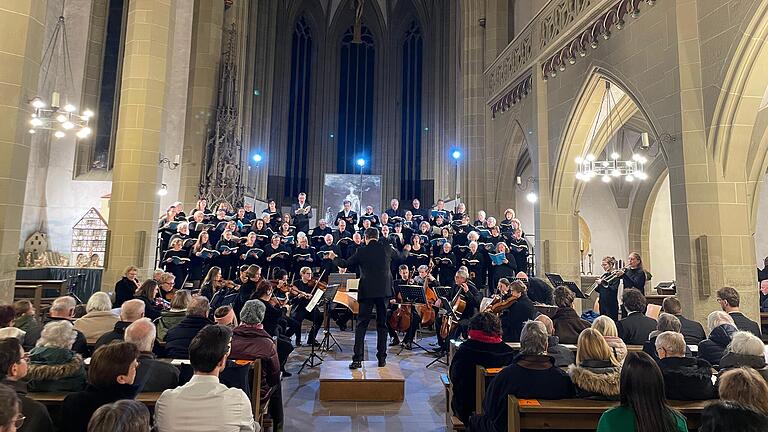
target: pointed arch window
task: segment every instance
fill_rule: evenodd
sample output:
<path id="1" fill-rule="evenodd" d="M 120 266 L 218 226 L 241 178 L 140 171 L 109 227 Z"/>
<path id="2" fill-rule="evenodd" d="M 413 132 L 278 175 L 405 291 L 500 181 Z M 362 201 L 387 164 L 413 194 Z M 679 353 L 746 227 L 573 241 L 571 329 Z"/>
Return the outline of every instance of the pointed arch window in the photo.
<path id="1" fill-rule="evenodd" d="M 339 102 L 337 144 L 337 173 L 354 173 L 359 171 L 354 161 L 361 157 L 368 161 L 363 172 L 370 172 L 372 152 L 374 95 L 375 42 L 373 36 L 368 27 L 363 25 L 361 31 L 361 43 L 353 43 L 353 28 L 351 27 L 346 31 L 342 39 L 340 53 Z"/>
<path id="2" fill-rule="evenodd" d="M 406 32 L 402 45 L 402 73 L 401 108 L 401 153 L 400 176 L 401 180 L 400 195 L 401 199 L 406 200 L 421 196 L 421 157 L 422 135 L 422 74 L 423 52 L 423 39 L 421 30 L 417 22 L 413 21 L 410 27 Z"/>
<path id="3" fill-rule="evenodd" d="M 298 193 L 306 191 L 308 186 L 307 165 L 309 140 L 310 106 L 310 92 L 311 88 L 313 43 L 311 29 L 302 15 L 297 21 L 292 37 L 288 125 L 287 150 L 284 192 L 285 196 L 296 197 Z"/>

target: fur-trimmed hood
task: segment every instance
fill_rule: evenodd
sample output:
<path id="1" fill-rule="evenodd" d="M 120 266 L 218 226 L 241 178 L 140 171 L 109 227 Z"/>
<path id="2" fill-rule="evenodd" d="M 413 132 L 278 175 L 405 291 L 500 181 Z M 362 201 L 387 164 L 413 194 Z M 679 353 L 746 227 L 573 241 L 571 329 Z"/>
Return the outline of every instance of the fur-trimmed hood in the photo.
<path id="1" fill-rule="evenodd" d="M 84 374 L 83 360 L 80 354 L 62 348 L 50 347 L 36 347 L 30 353 L 30 362 L 28 374 L 25 378 L 30 381 L 35 381 L 54 380 L 69 377 L 80 374 Z"/>
<path id="2" fill-rule="evenodd" d="M 611 397 L 615 397 L 619 395 L 620 374 L 620 368 L 612 365 L 610 362 L 596 361 L 586 361 L 579 365 L 569 365 L 568 372 L 573 382 L 580 390 L 597 395 Z"/>

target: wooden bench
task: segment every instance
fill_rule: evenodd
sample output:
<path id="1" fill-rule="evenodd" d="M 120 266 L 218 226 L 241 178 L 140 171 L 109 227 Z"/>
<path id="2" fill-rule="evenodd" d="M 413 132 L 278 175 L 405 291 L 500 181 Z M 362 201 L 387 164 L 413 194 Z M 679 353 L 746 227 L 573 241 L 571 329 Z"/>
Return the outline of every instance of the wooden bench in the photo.
<path id="1" fill-rule="evenodd" d="M 487 387 L 491 379 L 497 375 L 503 368 L 488 368 L 478 365 L 476 368 L 476 384 L 475 395 L 476 405 L 475 410 L 476 414 L 483 414 L 482 406 Z"/>
<path id="2" fill-rule="evenodd" d="M 46 305 L 52 303 L 54 299 L 67 294 L 67 280 L 17 280 L 15 283 L 15 289 L 14 296 L 15 300 L 26 299 L 31 299 L 36 310 L 40 311 L 42 305 Z M 55 291 L 56 295 L 52 297 L 47 296 L 48 291 Z"/>
<path id="3" fill-rule="evenodd" d="M 58 406 L 62 404 L 64 399 L 69 393 L 57 392 L 45 392 L 43 393 L 28 393 L 27 396 L 47 406 Z M 143 403 L 149 407 L 153 407 L 156 403 L 162 392 L 146 392 L 138 394 L 136 400 Z"/>
<path id="4" fill-rule="evenodd" d="M 599 401 L 584 399 L 543 400 L 522 400 L 510 395 L 508 399 L 508 432 L 518 432 L 522 429 L 554 429 L 577 430 L 595 430 L 601 416 L 605 411 L 620 404 L 614 401 Z M 670 405 L 682 413 L 686 418 L 689 429 L 697 429 L 700 424 L 701 412 L 711 401 L 669 401 Z"/>
<path id="5" fill-rule="evenodd" d="M 449 428 L 454 431 L 464 431 L 465 427 L 464 423 L 457 417 L 453 415 L 451 405 L 452 393 L 452 389 L 449 377 L 447 374 L 441 374 L 441 381 L 444 387 L 445 393 L 446 405 L 445 409 L 446 415 L 446 421 Z"/>

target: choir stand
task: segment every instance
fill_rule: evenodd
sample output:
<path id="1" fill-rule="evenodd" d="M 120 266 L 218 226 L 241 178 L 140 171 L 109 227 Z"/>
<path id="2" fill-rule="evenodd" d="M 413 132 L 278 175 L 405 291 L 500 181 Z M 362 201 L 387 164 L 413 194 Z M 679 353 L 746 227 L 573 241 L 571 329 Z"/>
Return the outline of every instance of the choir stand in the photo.
<path id="1" fill-rule="evenodd" d="M 297 374 L 301 374 L 301 373 L 305 367 L 313 368 L 322 364 L 323 360 L 315 351 L 315 344 L 314 342 L 310 344 L 311 348 L 310 356 L 304 361 Z M 307 311 L 311 314 L 318 306 L 317 304 Z M 326 316 L 326 324 L 327 322 L 327 307 L 325 308 Z M 322 343 L 326 343 L 326 339 L 324 339 Z"/>
<path id="2" fill-rule="evenodd" d="M 400 293 L 404 303 L 410 303 L 415 310 L 416 304 L 427 304 L 423 286 L 411 285 L 405 285 L 400 287 Z M 414 338 L 411 342 L 412 346 L 418 347 L 428 353 L 430 351 L 415 341 L 415 334 Z M 399 356 L 405 348 L 404 344 L 401 343 L 400 350 L 395 354 Z"/>
<path id="3" fill-rule="evenodd" d="M 334 346 L 338 347 L 340 353 L 342 348 L 334 336 L 330 333 L 330 305 L 332 304 L 339 287 L 338 283 L 333 285 L 328 285 L 320 301 L 323 302 L 324 308 L 324 335 L 319 347 L 320 351 L 330 351 Z"/>

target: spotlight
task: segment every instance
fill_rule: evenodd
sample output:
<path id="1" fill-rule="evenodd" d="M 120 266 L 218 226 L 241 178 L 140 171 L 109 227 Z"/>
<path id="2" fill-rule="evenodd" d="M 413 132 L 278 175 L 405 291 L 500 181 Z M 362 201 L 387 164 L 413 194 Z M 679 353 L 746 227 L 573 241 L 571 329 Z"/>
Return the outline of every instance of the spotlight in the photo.
<path id="1" fill-rule="evenodd" d="M 67 122 L 62 123 L 62 128 L 67 129 L 65 130 L 70 130 L 70 129 L 74 128 L 74 124 L 71 122 L 69 121 L 65 121 Z"/>
<path id="2" fill-rule="evenodd" d="M 157 192 L 157 195 L 162 196 L 166 196 L 168 193 L 167 185 L 164 183 L 163 182 Z"/>
<path id="3" fill-rule="evenodd" d="M 577 172 L 575 176 L 577 180 L 582 180 L 582 181 L 584 180 L 584 176 L 581 172 Z"/>
<path id="4" fill-rule="evenodd" d="M 639 179 L 640 180 L 644 180 L 648 178 L 647 174 L 644 172 L 640 171 L 635 174 L 635 177 Z"/>
<path id="5" fill-rule="evenodd" d="M 603 161 L 601 164 L 602 166 L 607 168 L 610 165 L 608 161 Z"/>
<path id="6" fill-rule="evenodd" d="M 641 160 L 640 159 L 640 155 L 636 154 L 633 154 L 632 156 L 632 160 L 637 161 Z"/>
<path id="7" fill-rule="evenodd" d="M 56 120 L 60 123 L 63 123 L 67 121 L 67 116 L 64 115 L 64 114 L 60 114 L 56 116 Z"/>
<path id="8" fill-rule="evenodd" d="M 643 157 L 642 155 L 638 160 L 639 163 L 642 164 L 646 164 L 647 162 L 647 158 Z"/>
<path id="9" fill-rule="evenodd" d="M 612 169 L 611 175 L 614 177 L 618 177 L 622 174 L 621 173 L 618 169 L 614 169 L 613 171 Z"/>
<path id="10" fill-rule="evenodd" d="M 39 126 L 40 126 L 44 123 L 38 118 L 33 118 L 30 122 L 31 125 L 36 127 Z"/>
<path id="11" fill-rule="evenodd" d="M 254 162 L 258 163 L 262 161 L 263 158 L 262 155 L 257 153 L 258 154 L 254 154 L 252 158 Z"/>
<path id="12" fill-rule="evenodd" d="M 86 127 L 77 132 L 76 136 L 81 139 L 87 138 L 91 133 L 92 132 L 90 128 L 88 127 Z"/>
<path id="13" fill-rule="evenodd" d="M 358 158 L 356 162 L 357 165 L 362 168 L 363 167 L 364 167 L 366 163 L 365 159 L 361 158 Z"/>
<path id="14" fill-rule="evenodd" d="M 453 159 L 458 161 L 461 157 L 462 155 L 460 151 L 458 150 L 454 150 L 451 154 L 451 156 Z"/>
<path id="15" fill-rule="evenodd" d="M 536 194 L 533 192 L 529 192 L 526 197 L 527 201 L 531 203 L 533 203 L 537 202 L 538 198 Z"/>

